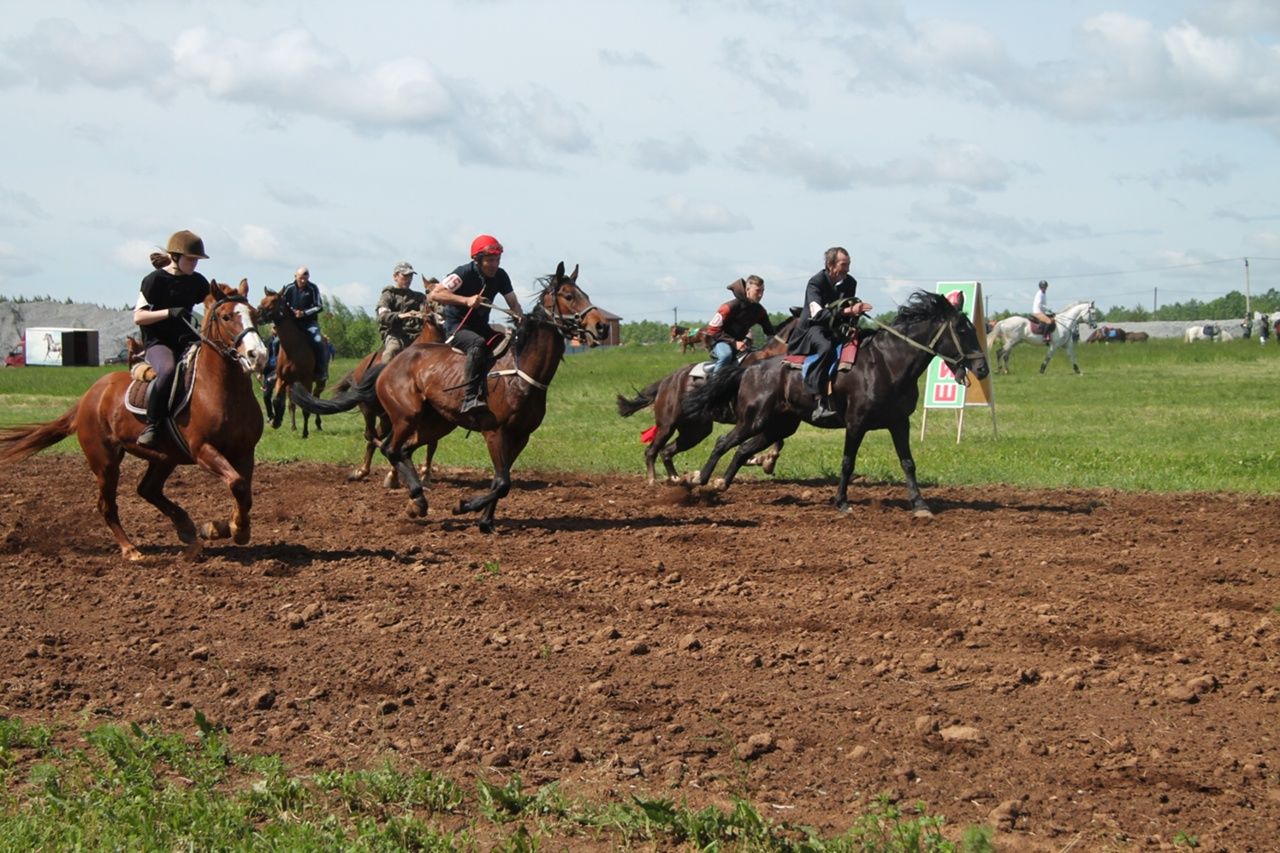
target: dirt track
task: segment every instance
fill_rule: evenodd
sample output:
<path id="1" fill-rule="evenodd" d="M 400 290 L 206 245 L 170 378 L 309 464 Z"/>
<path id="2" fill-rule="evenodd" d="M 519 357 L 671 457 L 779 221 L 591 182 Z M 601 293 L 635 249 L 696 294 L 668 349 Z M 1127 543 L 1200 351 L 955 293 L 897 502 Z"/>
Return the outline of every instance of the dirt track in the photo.
<path id="1" fill-rule="evenodd" d="M 1202 849 L 1276 850 L 1280 832 L 1280 578 L 1280 500 L 1218 495 L 1175 496 L 926 488 L 938 518 L 913 521 L 898 485 L 856 487 L 854 513 L 840 516 L 826 504 L 831 484 L 742 481 L 721 500 L 700 500 L 634 479 L 517 473 L 516 487 L 499 508 L 497 535 L 485 537 L 448 509 L 480 486 L 484 474 L 458 471 L 437 482 L 426 522 L 403 518 L 403 497 L 371 483 L 348 486 L 337 467 L 303 464 L 258 468 L 252 545 L 213 545 L 199 564 L 183 563 L 169 523 L 129 492 L 122 501 L 122 520 L 148 557 L 140 564 L 124 563 L 94 508 L 91 477 L 80 458 L 46 456 L 6 469 L 0 496 L 9 510 L 0 522 L 0 714 L 83 727 L 85 718 L 154 721 L 190 733 L 194 708 L 231 727 L 238 748 L 283 754 L 295 768 L 368 765 L 391 753 L 465 779 L 519 772 L 528 784 L 560 779 L 568 793 L 638 792 L 724 804 L 733 793 L 750 797 L 770 817 L 842 830 L 877 791 L 924 802 L 952 825 L 998 823 L 1002 844 L 1017 849 L 1091 849 L 1170 844 L 1178 831 L 1198 836 Z M 227 515 L 230 499 L 209 475 L 185 468 L 170 491 L 200 521 Z M 142 468 L 133 461 L 124 470 L 130 490 Z"/>

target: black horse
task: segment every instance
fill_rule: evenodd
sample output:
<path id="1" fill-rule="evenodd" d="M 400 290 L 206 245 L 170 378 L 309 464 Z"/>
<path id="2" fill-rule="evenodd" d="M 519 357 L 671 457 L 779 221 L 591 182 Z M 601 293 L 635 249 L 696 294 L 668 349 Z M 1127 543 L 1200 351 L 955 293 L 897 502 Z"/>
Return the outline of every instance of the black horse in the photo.
<path id="1" fill-rule="evenodd" d="M 685 410 L 692 414 L 716 409 L 733 400 L 737 414 L 736 426 L 718 440 L 697 481 L 705 486 L 723 454 L 738 447 L 725 473 L 721 488 L 728 488 L 741 465 L 753 454 L 794 434 L 802 421 L 824 428 L 845 427 L 845 439 L 840 482 L 833 502 L 838 509 L 848 510 L 847 492 L 859 447 L 868 430 L 889 430 L 905 476 L 909 499 L 917 516 L 932 515 L 918 488 L 909 439 L 909 419 L 919 400 L 918 379 L 936 355 L 949 364 L 959 382 L 966 384 L 969 371 L 984 379 L 990 371 L 971 320 L 943 296 L 918 290 L 900 309 L 892 324 L 863 337 L 855 365 L 835 377 L 830 400 L 838 414 L 816 422 L 811 417 L 817 401 L 805 388 L 799 370 L 787 365 L 782 357 L 766 359 L 744 368 L 734 367 L 718 371 L 709 381 L 686 397 Z"/>

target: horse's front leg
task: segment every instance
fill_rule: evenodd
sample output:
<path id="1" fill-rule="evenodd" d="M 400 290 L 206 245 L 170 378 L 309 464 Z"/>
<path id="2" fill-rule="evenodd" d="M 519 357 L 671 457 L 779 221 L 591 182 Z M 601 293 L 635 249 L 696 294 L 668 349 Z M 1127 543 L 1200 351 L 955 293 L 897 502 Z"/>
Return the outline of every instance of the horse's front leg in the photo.
<path id="1" fill-rule="evenodd" d="M 121 550 L 122 556 L 131 561 L 141 560 L 143 555 L 131 541 L 120 523 L 117 497 L 120 468 L 123 454 L 118 445 L 109 445 L 104 441 L 82 444 L 91 469 L 95 473 L 99 487 L 97 507 Z"/>
<path id="2" fill-rule="evenodd" d="M 196 461 L 198 465 L 221 479 L 228 487 L 235 501 L 235 509 L 229 522 L 215 521 L 206 522 L 199 531 L 204 538 L 209 540 L 231 537 L 236 544 L 247 544 L 251 539 L 250 512 L 252 505 L 252 480 L 254 465 L 253 450 L 229 458 L 212 446 L 207 444 L 202 446 L 196 454 Z"/>
<path id="3" fill-rule="evenodd" d="M 709 481 L 720 460 L 725 453 L 741 444 L 751 433 L 740 423 L 715 441 L 713 449 L 707 461 L 698 473 L 696 485 L 705 486 Z"/>
<path id="4" fill-rule="evenodd" d="M 676 426 L 677 430 L 674 443 L 668 443 L 670 432 L 664 440 L 666 447 L 662 454 L 662 459 L 668 478 L 668 482 L 675 482 L 679 481 L 679 475 L 674 465 L 674 456 L 700 444 L 711 432 L 713 428 L 713 420 L 705 420 L 686 420 Z M 650 482 L 653 483 L 654 468 L 651 462 L 649 468 Z"/>
<path id="5" fill-rule="evenodd" d="M 839 510 L 843 512 L 849 510 L 847 495 L 848 487 L 852 479 L 857 455 L 866 432 L 863 427 L 846 427 L 843 450 L 840 478 L 833 504 Z"/>
<path id="6" fill-rule="evenodd" d="M 909 500 L 916 518 L 933 518 L 933 513 L 923 498 L 918 485 L 916 475 L 916 467 L 910 448 L 910 427 L 908 418 L 903 417 L 888 428 L 905 477 Z"/>
<path id="7" fill-rule="evenodd" d="M 410 518 L 425 517 L 428 512 L 428 502 L 423 484 L 419 478 L 412 463 L 412 453 L 416 446 L 407 444 L 407 437 L 394 434 L 387 440 L 383 440 L 381 451 L 391 464 L 395 473 L 408 490 L 409 502 L 405 510 Z"/>
<path id="8" fill-rule="evenodd" d="M 477 527 L 484 533 L 492 533 L 497 502 L 510 491 L 510 470 L 511 466 L 528 441 L 528 434 L 518 434 L 500 429 L 485 433 L 486 440 L 494 468 L 494 478 L 489 492 L 461 502 L 454 510 L 454 515 L 478 511 L 482 511 Z"/>
<path id="9" fill-rule="evenodd" d="M 1080 375 L 1082 372 L 1077 362 L 1074 350 L 1074 341 L 1069 340 L 1067 347 L 1067 351 L 1075 374 Z"/>
<path id="10" fill-rule="evenodd" d="M 287 389 L 283 386 L 283 379 L 277 378 L 275 385 L 275 391 L 273 403 L 273 408 L 269 408 L 268 411 L 273 429 L 278 429 L 282 426 L 286 405 Z"/>
<path id="11" fill-rule="evenodd" d="M 1049 363 L 1056 351 L 1059 345 L 1055 342 L 1050 342 L 1047 353 L 1040 367 L 1039 373 L 1044 374 Z"/>
<path id="12" fill-rule="evenodd" d="M 742 442 L 735 452 L 729 463 L 721 480 L 722 484 L 721 488 L 727 490 L 734 480 L 739 469 L 752 457 L 766 448 L 772 446 L 776 440 L 772 432 L 766 431 L 752 436 Z"/>
<path id="13" fill-rule="evenodd" d="M 196 559 L 201 549 L 197 529 L 189 514 L 181 507 L 166 497 L 163 492 L 164 485 L 176 465 L 166 459 L 150 462 L 137 488 L 137 492 L 142 498 L 158 508 L 174 525 L 179 538 L 187 547 L 184 553 L 188 559 Z"/>

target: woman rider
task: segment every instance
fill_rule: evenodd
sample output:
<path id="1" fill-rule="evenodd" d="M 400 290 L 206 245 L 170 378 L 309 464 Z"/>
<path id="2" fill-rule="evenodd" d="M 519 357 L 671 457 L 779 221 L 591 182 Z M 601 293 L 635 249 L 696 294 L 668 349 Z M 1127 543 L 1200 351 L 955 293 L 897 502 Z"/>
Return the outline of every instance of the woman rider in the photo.
<path id="1" fill-rule="evenodd" d="M 209 281 L 195 270 L 199 260 L 208 258 L 201 237 L 188 230 L 180 230 L 170 236 L 166 249 L 170 260 L 168 264 L 153 271 L 142 280 L 133 319 L 140 327 L 147 362 L 155 372 L 147 403 L 146 426 L 136 442 L 139 446 L 152 447 L 158 442 L 160 426 L 169 414 L 169 401 L 177 360 L 188 345 L 199 340 L 199 334 L 191 325 L 191 309 L 202 302 L 210 293 Z"/>

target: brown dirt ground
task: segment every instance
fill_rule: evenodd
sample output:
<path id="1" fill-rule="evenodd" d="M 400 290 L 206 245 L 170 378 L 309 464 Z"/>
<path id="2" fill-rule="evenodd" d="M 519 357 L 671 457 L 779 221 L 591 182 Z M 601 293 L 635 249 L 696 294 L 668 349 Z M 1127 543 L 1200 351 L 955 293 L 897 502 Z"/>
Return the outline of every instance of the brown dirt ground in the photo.
<path id="1" fill-rule="evenodd" d="M 624 478 L 520 472 L 491 537 L 448 510 L 484 483 L 486 472 L 446 471 L 437 483 L 427 521 L 405 519 L 403 494 L 342 480 L 346 469 L 314 464 L 259 466 L 252 545 L 211 544 L 200 563 L 183 562 L 169 523 L 125 489 L 121 516 L 147 558 L 125 564 L 95 512 L 91 478 L 79 456 L 42 456 L 7 469 L 0 490 L 7 511 L 0 521 L 0 714 L 83 729 L 97 720 L 155 721 L 169 731 L 193 732 L 193 708 L 230 727 L 236 748 L 282 754 L 295 769 L 374 765 L 389 755 L 446 772 L 462 783 L 519 772 L 529 786 L 560 779 L 567 794 L 685 797 L 694 807 L 748 796 L 766 816 L 840 832 L 880 791 L 946 816 L 952 833 L 973 822 L 997 824 L 1003 848 L 1058 850 L 1168 846 L 1179 831 L 1197 836 L 1203 849 L 1276 850 L 1280 836 L 1280 579 L 1280 499 L 1214 494 L 1162 496 L 1111 492 L 928 488 L 936 519 L 913 520 L 898 484 L 858 486 L 847 516 L 828 506 L 831 483 L 745 480 L 718 500 Z M 210 476 L 189 468 L 177 473 L 169 490 L 200 521 L 228 514 L 230 499 Z M 131 459 L 124 482 L 135 483 L 142 466 Z"/>

